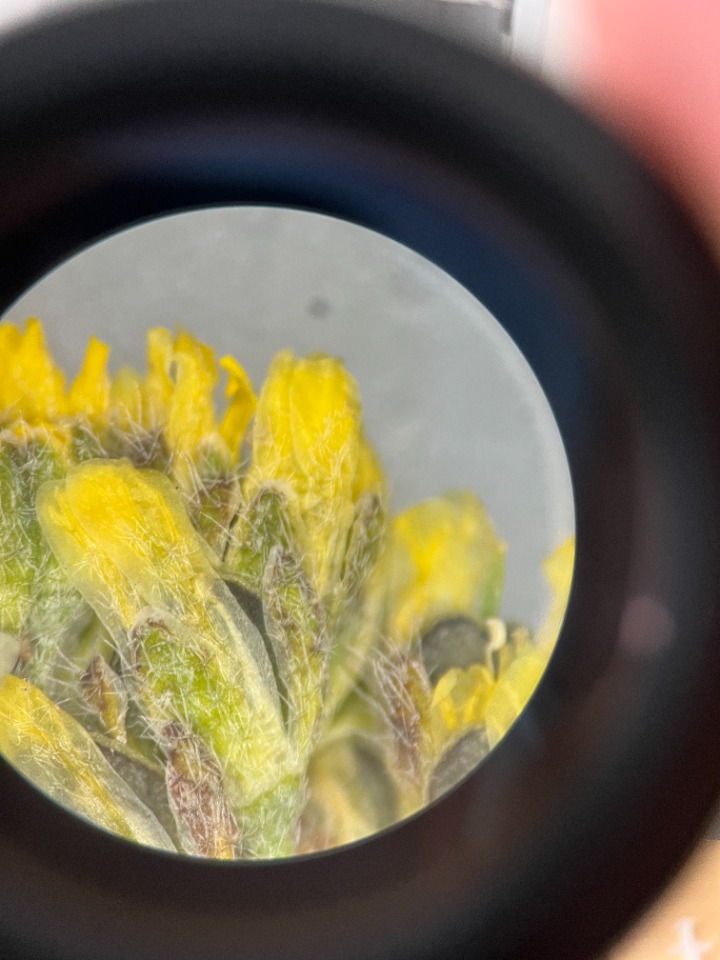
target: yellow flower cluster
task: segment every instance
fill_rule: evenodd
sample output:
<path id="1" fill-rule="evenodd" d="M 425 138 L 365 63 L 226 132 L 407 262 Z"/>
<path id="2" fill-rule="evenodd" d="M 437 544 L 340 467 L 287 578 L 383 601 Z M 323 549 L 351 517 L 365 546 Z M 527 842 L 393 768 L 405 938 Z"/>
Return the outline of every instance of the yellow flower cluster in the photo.
<path id="1" fill-rule="evenodd" d="M 153 433 L 161 431 L 169 452 L 183 470 L 210 451 L 218 452 L 227 462 L 235 461 L 257 402 L 250 380 L 238 362 L 228 355 L 217 362 L 212 350 L 185 332 L 174 335 L 159 327 L 148 332 L 148 367 L 144 377 L 126 366 L 111 377 L 108 371 L 109 346 L 91 337 L 80 371 L 68 388 L 64 375 L 51 357 L 40 321 L 29 319 L 23 332 L 10 323 L 0 324 L 0 352 L 7 371 L 0 381 L 0 424 L 21 436 L 27 428 L 40 428 L 68 441 L 71 428 L 79 422 L 86 425 L 101 439 L 109 427 Z M 227 408 L 219 421 L 215 411 L 214 395 L 222 369 L 227 375 Z"/>
<path id="2" fill-rule="evenodd" d="M 341 361 L 321 354 L 298 359 L 286 350 L 274 357 L 258 398 L 243 367 L 184 332 L 148 331 L 146 372 L 126 368 L 109 373 L 109 347 L 92 337 L 80 370 L 70 386 L 50 355 L 39 320 L 29 320 L 24 330 L 0 323 L 0 350 L 6 373 L 0 381 L 0 634 L 19 655 L 10 676 L 0 667 L 0 750 L 52 796 L 110 829 L 142 842 L 204 856 L 278 857 L 356 839 L 417 809 L 466 774 L 505 733 L 534 691 L 560 627 L 572 574 L 573 541 L 565 543 L 545 564 L 554 599 L 547 622 L 536 637 L 499 619 L 506 550 L 476 494 L 456 490 L 390 517 L 388 483 L 364 432 L 358 386 Z M 128 762 L 138 767 L 132 789 L 119 775 Z M 218 415 L 214 397 L 225 374 L 225 405 Z"/>
<path id="3" fill-rule="evenodd" d="M 543 565 L 552 596 L 548 618 L 538 633 L 542 646 L 532 639 L 526 628 L 510 626 L 497 619 L 502 585 L 505 545 L 498 540 L 480 503 L 470 493 L 453 493 L 413 507 L 394 519 L 383 564 L 388 573 L 386 621 L 391 650 L 379 673 L 390 733 L 384 737 L 392 758 L 388 764 L 397 771 L 403 784 L 401 808 L 404 815 L 416 811 L 435 796 L 437 777 L 441 771 L 449 786 L 467 772 L 504 736 L 527 704 L 541 678 L 558 635 L 569 594 L 574 558 L 574 538 L 567 539 Z M 430 637 L 437 625 L 443 630 L 445 649 L 438 665 L 431 663 L 438 655 L 423 649 L 423 636 Z"/>
<path id="4" fill-rule="evenodd" d="M 256 406 L 256 398 L 247 374 L 234 358 L 227 356 L 220 360 L 219 367 L 227 373 L 226 395 L 229 405 L 219 422 L 215 410 L 214 395 L 220 376 L 216 359 L 211 348 L 199 342 L 188 333 L 182 332 L 174 337 L 166 329 L 158 328 L 148 332 L 148 370 L 143 379 L 131 368 L 122 368 L 111 382 L 108 395 L 108 404 L 101 416 L 119 416 L 128 425 L 137 424 L 149 432 L 162 430 L 169 450 L 179 461 L 197 461 L 203 452 L 218 447 L 227 459 L 237 459 L 240 445 Z M 89 352 L 84 363 L 86 367 L 90 360 Z"/>
<path id="5" fill-rule="evenodd" d="M 505 734 L 527 704 L 543 674 L 560 630 L 569 595 L 574 563 L 574 538 L 570 537 L 559 546 L 544 563 L 544 571 L 551 593 L 550 609 L 545 622 L 532 642 L 526 631 L 519 631 L 519 639 L 510 647 L 511 638 L 504 627 L 500 625 L 502 647 L 498 647 L 498 668 L 493 672 L 483 665 L 475 664 L 466 669 L 451 669 L 441 677 L 435 688 L 431 708 L 435 722 L 433 737 L 436 747 L 445 745 L 456 734 L 476 725 L 486 727 L 490 747 L 494 746 Z"/>

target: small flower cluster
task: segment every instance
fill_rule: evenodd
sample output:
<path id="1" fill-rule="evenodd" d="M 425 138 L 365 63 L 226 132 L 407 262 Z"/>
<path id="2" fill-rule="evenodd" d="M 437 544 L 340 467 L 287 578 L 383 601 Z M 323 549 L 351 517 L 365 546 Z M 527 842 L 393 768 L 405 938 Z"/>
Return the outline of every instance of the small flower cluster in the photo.
<path id="1" fill-rule="evenodd" d="M 216 358 L 211 349 L 183 331 L 149 330 L 146 373 L 126 368 L 109 375 L 107 346 L 91 338 L 81 370 L 70 386 L 51 357 L 39 322 L 31 319 L 24 330 L 0 324 L 0 349 L 5 373 L 0 382 L 0 752 L 56 801 L 127 839 L 172 851 L 226 859 L 283 857 L 351 842 L 384 828 L 445 792 L 474 767 L 512 724 L 536 686 L 557 635 L 569 589 L 574 547 L 570 540 L 551 557 L 546 568 L 556 601 L 540 635 L 499 619 L 506 551 L 480 501 L 470 492 L 452 492 L 391 516 L 387 481 L 364 431 L 357 385 L 340 360 L 321 355 L 298 359 L 285 350 L 274 358 L 259 397 L 234 357 Z M 214 394 L 225 375 L 225 410 L 218 417 Z"/>

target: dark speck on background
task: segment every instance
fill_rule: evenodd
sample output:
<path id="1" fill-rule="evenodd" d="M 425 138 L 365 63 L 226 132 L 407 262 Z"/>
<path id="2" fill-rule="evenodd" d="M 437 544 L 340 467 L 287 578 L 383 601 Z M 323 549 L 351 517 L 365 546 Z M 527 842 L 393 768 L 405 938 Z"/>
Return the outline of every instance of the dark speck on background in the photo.
<path id="1" fill-rule="evenodd" d="M 332 308 L 330 303 L 325 297 L 319 296 L 314 296 L 308 303 L 307 311 L 309 315 L 317 319 L 326 319 L 330 313 Z"/>

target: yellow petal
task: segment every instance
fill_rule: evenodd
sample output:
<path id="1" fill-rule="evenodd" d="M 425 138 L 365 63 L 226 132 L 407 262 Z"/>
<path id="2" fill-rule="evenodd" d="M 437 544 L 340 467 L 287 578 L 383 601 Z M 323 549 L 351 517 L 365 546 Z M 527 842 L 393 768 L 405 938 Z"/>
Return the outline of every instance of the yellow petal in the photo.
<path id="1" fill-rule="evenodd" d="M 177 336 L 173 353 L 174 387 L 170 398 L 165 433 L 170 451 L 177 457 L 194 460 L 202 444 L 215 435 L 217 430 L 213 394 L 218 381 L 218 372 L 213 350 L 186 333 L 182 333 Z"/>
<path id="2" fill-rule="evenodd" d="M 279 482 L 291 488 L 298 499 L 301 515 L 307 532 L 308 564 L 320 591 L 324 592 L 337 570 L 339 556 L 354 516 L 353 489 L 360 455 L 361 413 L 357 384 L 339 360 L 323 356 L 295 360 L 290 352 L 284 351 L 275 357 L 260 396 L 254 424 L 252 466 L 248 486 L 249 494 L 266 481 Z"/>
<path id="3" fill-rule="evenodd" d="M 175 847 L 155 817 L 105 759 L 89 735 L 80 724 L 49 700 L 38 688 L 10 674 L 0 681 L 0 751 L 17 769 L 54 800 L 108 830 L 136 842 L 174 852 Z"/>
<path id="4" fill-rule="evenodd" d="M 150 605 L 162 606 L 166 596 L 179 584 L 190 590 L 205 577 L 213 574 L 205 549 L 192 527 L 179 494 L 167 478 L 151 470 L 138 470 L 126 461 L 95 460 L 71 470 L 65 480 L 44 484 L 37 497 L 37 513 L 46 538 L 71 577 L 97 611 L 120 612 L 123 629 L 130 629 L 141 610 Z"/>
<path id="5" fill-rule="evenodd" d="M 124 367 L 113 377 L 110 387 L 109 406 L 112 418 L 119 428 L 125 430 L 138 429 L 143 423 L 143 384 L 139 375 L 132 368 Z"/>
<path id="6" fill-rule="evenodd" d="M 290 388 L 290 409 L 293 444 L 296 460 L 306 479 L 307 492 L 319 496 L 349 496 L 358 463 L 361 410 L 357 385 L 340 361 L 329 357 L 318 356 L 299 360 L 296 364 Z"/>
<path id="7" fill-rule="evenodd" d="M 575 546 L 575 539 L 572 535 L 560 545 L 543 563 L 543 569 L 552 594 L 550 609 L 546 620 L 536 637 L 536 645 L 546 651 L 553 647 L 559 634 L 569 598 L 574 566 Z"/>
<path id="8" fill-rule="evenodd" d="M 457 492 L 418 504 L 398 516 L 393 525 L 391 546 L 386 561 L 389 587 L 390 633 L 408 641 L 422 628 L 438 618 L 465 614 L 483 619 L 495 614 L 499 605 L 504 576 L 505 545 L 498 539 L 486 510 L 473 493 Z"/>
<path id="9" fill-rule="evenodd" d="M 66 412 L 65 381 L 64 375 L 54 362 L 47 347 L 41 323 L 36 318 L 27 321 L 27 325 L 18 353 L 18 359 L 23 371 L 23 386 L 26 392 L 26 402 L 28 406 L 25 416 L 33 420 L 32 411 L 39 420 L 53 419 Z"/>
<path id="10" fill-rule="evenodd" d="M 252 464 L 250 482 L 252 491 L 268 480 L 287 481 L 297 489 L 299 485 L 299 471 L 294 455 L 290 419 L 290 389 L 295 363 L 292 353 L 283 350 L 275 356 L 271 364 L 259 397 L 253 429 L 252 446 Z"/>
<path id="11" fill-rule="evenodd" d="M 352 487 L 352 497 L 355 502 L 364 494 L 370 492 L 378 492 L 383 498 L 386 494 L 387 482 L 378 455 L 365 436 L 361 434 L 359 441 L 357 468 Z"/>
<path id="12" fill-rule="evenodd" d="M 494 681 L 489 671 L 483 665 L 474 665 L 466 669 L 453 668 L 447 671 L 440 679 L 435 688 L 430 707 L 432 736 L 436 751 L 441 751 L 449 740 L 473 727 L 481 726 L 485 721 L 485 712 L 494 689 Z"/>
<path id="13" fill-rule="evenodd" d="M 547 657 L 540 650 L 518 657 L 499 678 L 485 710 L 485 717 L 490 745 L 494 746 L 504 735 L 523 710 L 538 684 L 547 665 Z"/>
<path id="14" fill-rule="evenodd" d="M 69 391 L 68 403 L 71 414 L 84 416 L 91 420 L 99 420 L 106 415 L 110 397 L 110 380 L 107 370 L 107 362 L 109 354 L 109 347 L 94 337 L 90 337 L 83 364 Z"/>
<path id="15" fill-rule="evenodd" d="M 3 420 L 10 419 L 18 414 L 18 395 L 16 365 L 16 356 L 20 341 L 20 332 L 12 323 L 2 322 L 0 326 L 0 356 L 4 370 L 3 374 L 0 378 L 0 408 Z"/>
<path id="16" fill-rule="evenodd" d="M 63 481 L 45 484 L 38 494 L 36 508 L 41 527 L 48 543 L 73 582 L 82 585 L 82 592 L 90 604 L 98 611 L 111 611 L 126 629 L 133 624 L 141 604 L 127 579 L 120 571 L 112 556 L 98 550 L 92 533 L 87 531 L 79 521 L 65 492 Z M 97 486 L 97 495 L 102 497 L 102 489 Z"/>
<path id="17" fill-rule="evenodd" d="M 327 357 L 312 357 L 297 362 L 290 389 L 291 426 L 295 456 L 303 476 L 301 491 L 301 509 L 308 531 L 319 589 L 323 592 L 337 570 L 338 552 L 343 546 L 354 515 L 352 489 L 359 458 L 361 411 L 357 385 L 340 361 Z"/>
<path id="18" fill-rule="evenodd" d="M 573 570 L 575 541 L 571 536 L 559 546 L 543 563 L 543 569 L 553 595 L 551 606 L 546 622 L 536 636 L 533 644 L 522 642 L 513 648 L 508 646 L 501 651 L 501 664 L 499 678 L 486 710 L 486 721 L 490 744 L 495 745 L 504 735 L 526 706 L 545 670 L 559 631 L 568 601 Z"/>
<path id="19" fill-rule="evenodd" d="M 233 458 L 237 456 L 239 449 L 257 405 L 257 399 L 253 390 L 252 384 L 246 372 L 232 356 L 225 356 L 220 361 L 220 367 L 228 373 L 228 380 L 225 392 L 229 402 L 220 426 L 220 434 L 227 445 Z"/>
<path id="20" fill-rule="evenodd" d="M 4 330 L 1 346 L 3 353 L 3 409 L 12 412 L 13 417 L 22 418 L 33 425 L 55 419 L 66 412 L 65 380 L 62 372 L 55 364 L 47 348 L 41 323 L 34 318 L 27 321 L 24 333 L 19 333 L 10 325 L 1 325 Z"/>
<path id="21" fill-rule="evenodd" d="M 171 368 L 173 356 L 173 336 L 166 328 L 152 328 L 147 335 L 147 348 L 148 370 L 142 389 L 144 418 L 143 425 L 148 429 L 155 429 L 163 425 L 167 417 L 174 386 L 171 374 Z"/>
<path id="22" fill-rule="evenodd" d="M 13 324 L 9 322 L 2 322 L 0 325 L 0 348 L 3 352 L 3 356 L 8 357 L 15 353 L 19 345 L 21 336 L 17 327 Z"/>

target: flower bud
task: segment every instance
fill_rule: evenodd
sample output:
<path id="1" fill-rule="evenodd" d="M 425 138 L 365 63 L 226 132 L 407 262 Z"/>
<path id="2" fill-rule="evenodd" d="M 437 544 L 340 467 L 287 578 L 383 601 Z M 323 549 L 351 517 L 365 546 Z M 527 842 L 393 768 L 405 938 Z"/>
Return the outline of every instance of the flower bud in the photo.
<path id="1" fill-rule="evenodd" d="M 0 752 L 25 776 L 54 800 L 110 831 L 135 842 L 174 852 L 174 845 L 155 817 L 130 789 L 124 780 L 114 771 L 83 727 L 49 700 L 40 690 L 25 680 L 9 675 L 0 681 Z"/>

